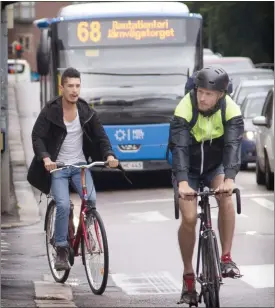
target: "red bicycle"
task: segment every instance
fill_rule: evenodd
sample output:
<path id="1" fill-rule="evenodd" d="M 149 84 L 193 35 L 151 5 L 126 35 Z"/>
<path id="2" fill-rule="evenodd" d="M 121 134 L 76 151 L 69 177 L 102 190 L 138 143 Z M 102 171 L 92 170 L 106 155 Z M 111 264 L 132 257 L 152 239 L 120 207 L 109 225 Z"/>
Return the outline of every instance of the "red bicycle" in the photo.
<path id="1" fill-rule="evenodd" d="M 108 279 L 109 269 L 109 257 L 107 236 L 103 222 L 96 208 L 87 208 L 87 190 L 85 176 L 85 169 L 88 169 L 94 166 L 105 166 L 109 164 L 106 162 L 94 162 L 88 165 L 80 165 L 82 166 L 58 164 L 56 169 L 55 169 L 50 172 L 55 172 L 67 168 L 72 167 L 81 169 L 82 201 L 79 217 L 79 221 L 76 234 L 75 231 L 73 216 L 73 205 L 71 202 L 68 231 L 69 253 L 69 263 L 73 266 L 75 257 L 81 255 L 88 282 L 93 293 L 100 296 L 105 291 Z M 52 275 L 56 282 L 63 283 L 69 278 L 70 269 L 63 271 L 56 271 L 54 267 L 56 252 L 54 230 L 54 224 L 56 205 L 54 200 L 49 196 L 47 200 L 52 199 L 48 204 L 45 219 L 44 229 L 46 232 L 46 242 L 48 261 Z M 86 255 L 90 255 L 92 257 L 102 258 L 103 264 L 99 265 L 97 271 L 95 266 L 90 266 Z M 78 251 L 81 243 L 81 253 Z M 93 230 L 95 234 L 91 234 Z"/>

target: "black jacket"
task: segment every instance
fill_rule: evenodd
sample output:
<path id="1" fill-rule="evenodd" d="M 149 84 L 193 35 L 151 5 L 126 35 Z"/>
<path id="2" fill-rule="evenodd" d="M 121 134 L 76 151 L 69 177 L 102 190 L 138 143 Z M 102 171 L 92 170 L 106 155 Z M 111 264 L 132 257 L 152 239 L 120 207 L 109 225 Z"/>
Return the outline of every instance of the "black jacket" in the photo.
<path id="1" fill-rule="evenodd" d="M 61 147 L 67 133 L 63 118 L 63 111 L 61 97 L 57 97 L 51 101 L 49 101 L 40 113 L 34 125 L 32 133 L 32 141 L 34 153 L 35 155 L 28 171 L 27 179 L 30 184 L 45 194 L 49 194 L 51 185 L 51 176 L 44 166 L 43 158 L 50 157 L 52 161 L 56 161 Z M 83 152 L 87 161 L 91 157 L 93 161 L 106 160 L 107 156 L 111 155 L 115 156 L 108 138 L 95 110 L 91 109 L 87 103 L 83 100 L 79 98 L 77 105 L 80 121 L 83 131 Z"/>
<path id="2" fill-rule="evenodd" d="M 182 181 L 188 181 L 188 174 L 191 172 L 200 175 L 201 171 L 205 173 L 213 170 L 222 164 L 225 171 L 225 178 L 234 179 L 239 170 L 241 162 L 241 146 L 244 130 L 244 122 L 239 108 L 229 96 L 226 100 L 222 99 L 212 112 L 207 116 L 201 114 L 197 108 L 196 96 L 191 95 L 189 100 L 188 95 L 180 102 L 170 123 L 169 144 L 169 148 L 172 153 L 172 169 L 173 173 L 176 177 L 178 183 Z M 224 122 L 218 112 L 232 114 Z M 205 137 L 201 134 L 202 128 L 211 133 Z M 188 119 L 190 114 L 193 114 L 192 120 Z M 216 133 L 216 137 L 212 138 L 212 132 Z M 214 125 L 208 128 L 208 124 Z"/>

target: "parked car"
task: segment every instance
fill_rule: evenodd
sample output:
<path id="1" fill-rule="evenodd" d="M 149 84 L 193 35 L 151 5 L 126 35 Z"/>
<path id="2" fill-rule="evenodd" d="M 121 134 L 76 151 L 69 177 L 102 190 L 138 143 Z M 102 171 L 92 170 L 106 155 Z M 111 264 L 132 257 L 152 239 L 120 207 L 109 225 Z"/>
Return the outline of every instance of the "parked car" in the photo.
<path id="1" fill-rule="evenodd" d="M 14 82 L 31 82 L 31 71 L 29 63 L 25 60 L 21 59 L 8 59 L 8 81 L 9 83 Z"/>
<path id="2" fill-rule="evenodd" d="M 245 69 L 230 71 L 228 71 L 228 73 L 233 84 L 233 88 L 236 89 L 242 80 L 250 80 L 269 79 L 274 79 L 274 71 L 271 69 L 267 69 L 253 68 L 251 69 Z"/>
<path id="3" fill-rule="evenodd" d="M 274 84 L 274 78 L 270 79 L 260 80 L 245 80 L 241 81 L 241 82 L 234 91 L 232 98 L 239 106 L 243 101 L 243 100 L 248 94 L 253 93 L 260 92 L 264 92 L 268 93 L 269 90 L 273 88 Z"/>
<path id="4" fill-rule="evenodd" d="M 264 184 L 268 190 L 274 190 L 274 132 L 274 114 L 273 116 L 274 108 L 274 86 L 268 93 L 264 105 L 261 116 L 258 116 L 253 119 L 253 124 L 257 126 L 256 137 L 256 150 L 257 154 L 256 165 L 256 180 L 258 184 Z"/>
<path id="5" fill-rule="evenodd" d="M 254 68 L 254 65 L 251 59 L 247 57 L 215 57 L 207 56 L 209 57 L 204 57 L 204 66 L 208 66 L 208 65 L 221 67 L 228 72 L 230 71 L 242 69 L 249 69 Z"/>
<path id="6" fill-rule="evenodd" d="M 266 92 L 260 92 L 258 93 L 252 93 L 247 96 L 241 105 L 241 111 L 243 116 L 244 122 L 244 132 L 241 149 L 241 169 L 243 170 L 247 169 L 248 163 L 256 163 L 256 147 L 255 136 L 256 128 L 252 122 L 253 118 L 261 115 L 265 100 L 266 96 L 267 96 Z"/>

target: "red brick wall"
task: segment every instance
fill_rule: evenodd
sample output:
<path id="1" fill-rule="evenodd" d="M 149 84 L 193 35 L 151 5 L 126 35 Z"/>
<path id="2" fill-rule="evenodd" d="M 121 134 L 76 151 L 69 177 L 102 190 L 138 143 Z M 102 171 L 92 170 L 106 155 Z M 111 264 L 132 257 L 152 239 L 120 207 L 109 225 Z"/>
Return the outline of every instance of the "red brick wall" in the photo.
<path id="1" fill-rule="evenodd" d="M 36 71 L 36 49 L 39 43 L 40 35 L 40 30 L 34 25 L 32 23 L 28 24 L 14 23 L 14 28 L 8 30 L 8 37 L 9 45 L 14 41 L 19 39 L 20 36 L 30 36 L 30 46 L 29 50 L 25 50 L 22 56 L 22 58 L 27 60 L 30 64 L 32 70 Z M 36 5 L 35 9 L 36 13 L 35 19 L 38 19 L 48 17 L 55 17 L 61 8 L 72 3 L 68 1 L 64 2 L 49 2 L 37 1 L 35 5 Z M 10 53 L 8 58 L 14 58 Z"/>

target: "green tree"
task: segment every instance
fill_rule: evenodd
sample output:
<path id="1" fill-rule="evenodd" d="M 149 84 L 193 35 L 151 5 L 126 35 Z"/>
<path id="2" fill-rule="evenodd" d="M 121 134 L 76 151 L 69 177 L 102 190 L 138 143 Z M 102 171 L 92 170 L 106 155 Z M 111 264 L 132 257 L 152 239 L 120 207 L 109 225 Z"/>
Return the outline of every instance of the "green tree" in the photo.
<path id="1" fill-rule="evenodd" d="M 212 2 L 184 2 L 189 8 L 192 13 L 199 13 L 203 16 L 204 32 L 204 45 L 211 48 L 215 51 L 221 53 L 225 56 L 246 56 L 251 58 L 254 63 L 261 62 L 274 62 L 274 2 Z M 210 42 L 213 46 L 208 46 Z"/>

